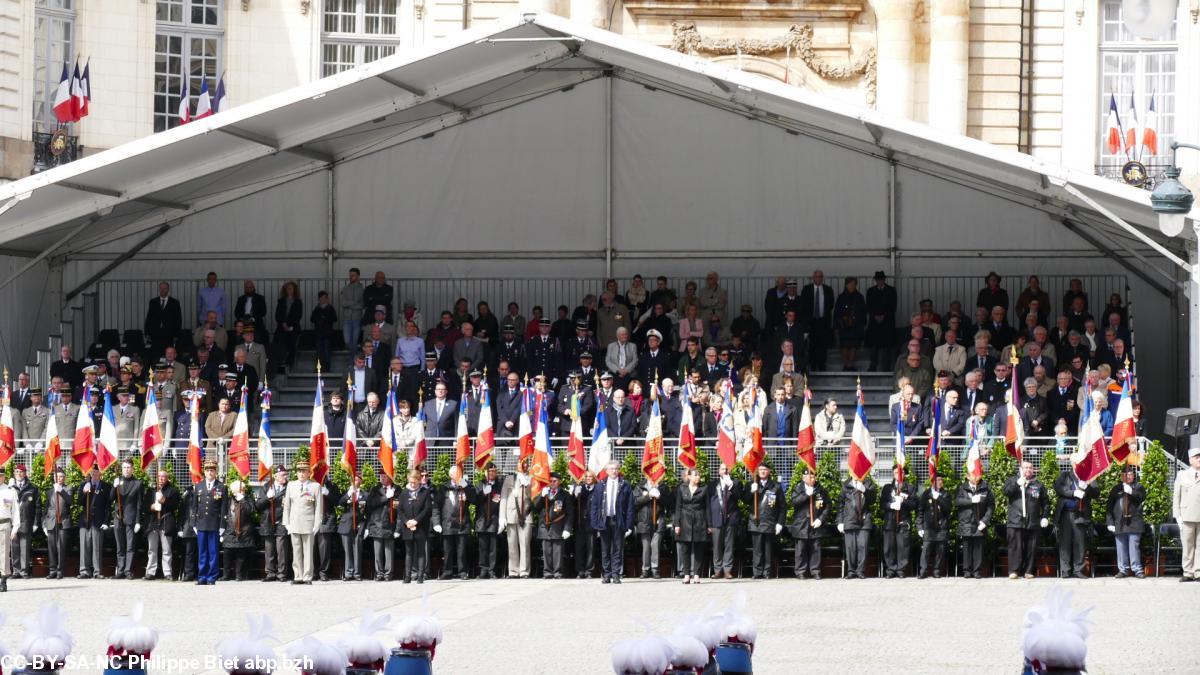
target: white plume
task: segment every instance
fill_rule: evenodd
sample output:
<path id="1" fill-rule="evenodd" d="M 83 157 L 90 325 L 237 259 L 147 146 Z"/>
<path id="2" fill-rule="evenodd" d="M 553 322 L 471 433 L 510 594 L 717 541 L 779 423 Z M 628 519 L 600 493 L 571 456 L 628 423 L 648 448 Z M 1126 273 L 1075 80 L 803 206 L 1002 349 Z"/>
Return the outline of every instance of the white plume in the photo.
<path id="1" fill-rule="evenodd" d="M 733 638 L 739 641 L 753 646 L 757 638 L 757 629 L 755 621 L 745 613 L 746 599 L 746 594 L 742 592 L 735 596 L 734 604 L 724 613 L 724 635 L 728 638 Z"/>
<path id="2" fill-rule="evenodd" d="M 395 628 L 396 640 L 401 644 L 414 644 L 425 647 L 431 647 L 440 644 L 443 638 L 443 631 L 441 623 L 435 616 L 430 607 L 427 594 L 422 597 L 422 605 L 420 613 L 399 618 Z"/>
<path id="3" fill-rule="evenodd" d="M 356 627 L 352 629 L 340 638 L 338 644 L 345 652 L 349 662 L 359 664 L 369 664 L 386 658 L 389 652 L 387 646 L 374 635 L 387 629 L 391 619 L 390 614 L 377 614 L 371 610 L 367 610 Z"/>
<path id="4" fill-rule="evenodd" d="M 272 624 L 269 616 L 262 614 L 256 620 L 255 616 L 247 615 L 248 631 L 247 636 L 229 638 L 221 641 L 217 646 L 219 656 L 225 661 L 237 664 L 236 671 L 245 675 L 270 675 L 270 668 L 256 668 L 248 667 L 255 663 L 275 664 L 275 651 L 266 642 L 277 639 L 271 634 Z"/>
<path id="5" fill-rule="evenodd" d="M 1022 642 L 1025 659 L 1030 662 L 1038 662 L 1042 668 L 1083 669 L 1086 663 L 1089 616 L 1094 606 L 1077 612 L 1070 607 L 1073 593 L 1057 586 L 1049 591 L 1045 604 L 1033 607 L 1026 614 L 1023 631 Z"/>
<path id="6" fill-rule="evenodd" d="M 289 658 L 302 664 L 304 672 L 313 675 L 344 675 L 348 659 L 345 652 L 337 646 L 326 643 L 317 638 L 310 635 L 305 637 L 298 643 L 289 648 L 287 653 Z"/>
<path id="7" fill-rule="evenodd" d="M 685 621 L 674 629 L 673 636 L 690 637 L 699 641 L 709 653 L 713 652 L 725 637 L 723 633 L 724 616 L 718 614 L 707 618 L 697 615 L 688 616 Z"/>
<path id="8" fill-rule="evenodd" d="M 38 614 L 28 617 L 24 620 L 27 630 L 21 642 L 20 651 L 28 663 L 38 658 L 57 664 L 63 663 L 73 650 L 73 639 L 66 629 L 66 614 L 57 604 L 51 603 L 42 607 Z"/>
<path id="9" fill-rule="evenodd" d="M 665 638 L 672 648 L 671 667 L 676 668 L 685 668 L 692 669 L 706 666 L 709 660 L 709 652 L 704 643 L 694 637 L 686 635 L 673 634 Z"/>
<path id="10" fill-rule="evenodd" d="M 156 647 L 159 637 L 157 630 L 142 623 L 144 606 L 139 600 L 133 607 L 130 615 L 119 615 L 112 617 L 107 639 L 108 644 L 118 653 L 125 653 L 148 654 Z"/>
<path id="11" fill-rule="evenodd" d="M 644 637 L 622 640 L 615 643 L 611 651 L 613 671 L 616 675 L 659 675 L 670 667 L 674 649 L 666 637 L 658 635 L 648 635 Z"/>

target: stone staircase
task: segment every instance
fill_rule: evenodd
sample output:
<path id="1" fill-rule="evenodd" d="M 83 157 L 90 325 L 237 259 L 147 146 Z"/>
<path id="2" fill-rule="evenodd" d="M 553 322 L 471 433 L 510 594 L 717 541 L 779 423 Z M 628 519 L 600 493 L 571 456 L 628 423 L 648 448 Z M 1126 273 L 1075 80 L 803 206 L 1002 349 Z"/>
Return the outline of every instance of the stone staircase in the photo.
<path id="1" fill-rule="evenodd" d="M 296 364 L 287 376 L 277 375 L 269 381 L 274 394 L 271 415 L 272 436 L 307 436 L 310 430 L 313 400 L 317 378 L 315 352 L 311 350 L 302 350 L 297 353 Z M 321 376 L 325 398 L 335 389 L 345 389 L 346 367 L 350 358 L 345 350 L 332 352 L 333 363 L 327 368 L 323 363 Z"/>

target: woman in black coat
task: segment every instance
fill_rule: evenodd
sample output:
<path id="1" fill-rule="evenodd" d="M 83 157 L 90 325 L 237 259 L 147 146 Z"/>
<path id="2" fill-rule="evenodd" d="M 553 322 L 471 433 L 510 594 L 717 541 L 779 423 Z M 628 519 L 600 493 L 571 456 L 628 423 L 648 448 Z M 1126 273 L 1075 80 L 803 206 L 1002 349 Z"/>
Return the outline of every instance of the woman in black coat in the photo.
<path id="1" fill-rule="evenodd" d="M 245 581 L 246 557 L 255 550 L 255 539 L 256 525 L 253 518 L 256 510 L 254 502 L 246 498 L 244 486 L 240 481 L 235 481 L 230 487 L 230 493 L 232 497 L 224 514 L 222 545 L 225 550 L 225 565 L 224 576 L 225 580 Z"/>
<path id="2" fill-rule="evenodd" d="M 428 537 L 432 508 L 431 490 L 422 484 L 422 473 L 418 470 L 414 469 L 409 472 L 408 483 L 400 493 L 400 504 L 397 515 L 399 538 L 404 541 L 406 559 L 405 584 L 415 579 L 417 583 L 423 583 L 428 567 L 426 542 Z"/>
<path id="3" fill-rule="evenodd" d="M 295 355 L 303 321 L 303 303 L 298 294 L 298 288 L 295 282 L 289 281 L 282 286 L 275 310 L 276 333 L 275 340 L 277 345 L 282 345 L 286 352 L 286 363 L 289 368 L 294 365 Z"/>
<path id="4" fill-rule="evenodd" d="M 684 483 L 677 488 L 673 518 L 676 541 L 681 545 L 683 554 L 683 583 L 699 584 L 704 552 L 709 530 L 707 489 L 700 482 L 700 472 L 696 469 L 690 469 L 686 472 Z"/>

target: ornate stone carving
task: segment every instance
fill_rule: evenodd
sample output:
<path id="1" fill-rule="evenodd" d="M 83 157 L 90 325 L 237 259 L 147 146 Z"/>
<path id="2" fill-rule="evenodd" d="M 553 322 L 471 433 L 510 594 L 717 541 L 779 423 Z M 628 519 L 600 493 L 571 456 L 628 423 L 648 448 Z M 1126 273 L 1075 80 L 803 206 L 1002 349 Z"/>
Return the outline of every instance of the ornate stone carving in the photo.
<path id="1" fill-rule="evenodd" d="M 307 15 L 309 12 L 311 4 L 311 0 L 300 0 L 300 7 L 302 15 Z"/>
<path id="2" fill-rule="evenodd" d="M 790 51 L 798 56 L 805 65 L 822 78 L 830 80 L 845 80 L 860 77 L 865 78 L 867 87 L 867 104 L 874 107 L 876 100 L 876 52 L 874 48 L 868 49 L 865 54 L 849 64 L 834 64 L 817 55 L 812 43 L 813 31 L 811 24 L 792 25 L 786 34 L 776 38 L 762 39 L 704 38 L 699 32 L 694 21 L 676 21 L 672 23 L 673 36 L 671 46 L 673 50 L 690 54 L 732 55 L 736 54 L 764 56 Z"/>

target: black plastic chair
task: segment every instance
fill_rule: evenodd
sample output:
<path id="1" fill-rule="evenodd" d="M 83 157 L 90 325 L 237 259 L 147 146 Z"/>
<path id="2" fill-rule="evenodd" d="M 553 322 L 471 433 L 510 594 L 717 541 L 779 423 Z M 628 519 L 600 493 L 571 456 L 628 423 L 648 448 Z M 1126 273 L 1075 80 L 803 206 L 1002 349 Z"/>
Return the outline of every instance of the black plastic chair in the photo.
<path id="1" fill-rule="evenodd" d="M 104 353 L 111 349 L 115 349 L 119 348 L 121 342 L 120 333 L 117 329 L 104 329 L 99 331 L 97 338 L 97 342 L 101 347 Z"/>
<path id="2" fill-rule="evenodd" d="M 1175 523 L 1162 523 L 1155 532 L 1155 577 L 1163 576 L 1163 569 L 1165 565 L 1163 561 L 1163 551 L 1172 552 L 1178 552 L 1178 565 L 1172 568 L 1182 571 L 1182 545 L 1180 540 L 1181 534 L 1179 525 Z M 1168 545 L 1164 546 L 1164 539 L 1173 539 L 1177 542 L 1174 546 Z M 1168 555 L 1168 565 L 1175 556 Z"/>
<path id="3" fill-rule="evenodd" d="M 122 338 L 122 350 L 124 354 L 142 353 L 146 348 L 143 334 L 141 330 L 135 329 L 129 329 L 124 331 Z"/>

